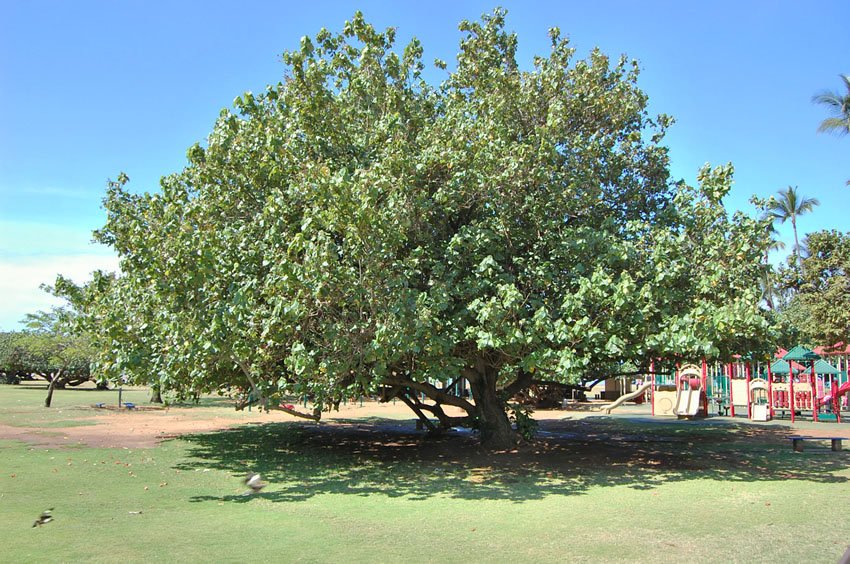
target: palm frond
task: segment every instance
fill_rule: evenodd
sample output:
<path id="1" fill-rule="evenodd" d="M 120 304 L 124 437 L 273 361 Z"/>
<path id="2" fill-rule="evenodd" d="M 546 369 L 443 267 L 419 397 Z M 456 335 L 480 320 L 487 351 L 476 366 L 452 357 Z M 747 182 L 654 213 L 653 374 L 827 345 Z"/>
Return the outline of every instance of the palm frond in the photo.
<path id="1" fill-rule="evenodd" d="M 836 117 L 830 117 L 832 118 L 827 118 L 822 121 L 817 130 L 819 133 L 830 132 L 838 133 L 840 135 L 844 135 L 850 133 L 850 120 Z"/>
<path id="2" fill-rule="evenodd" d="M 833 115 L 823 120 L 818 128 L 818 132 L 822 133 L 825 132 L 836 133 L 843 135 L 850 133 L 850 76 L 841 74 L 840 76 L 845 86 L 847 93 L 843 94 L 837 92 L 825 91 L 813 96 L 812 102 L 826 106 Z"/>
<path id="3" fill-rule="evenodd" d="M 840 109 L 842 104 L 842 97 L 837 94 L 837 93 L 826 91 L 818 94 L 812 97 L 812 102 L 818 104 L 830 106 L 836 109 Z"/>

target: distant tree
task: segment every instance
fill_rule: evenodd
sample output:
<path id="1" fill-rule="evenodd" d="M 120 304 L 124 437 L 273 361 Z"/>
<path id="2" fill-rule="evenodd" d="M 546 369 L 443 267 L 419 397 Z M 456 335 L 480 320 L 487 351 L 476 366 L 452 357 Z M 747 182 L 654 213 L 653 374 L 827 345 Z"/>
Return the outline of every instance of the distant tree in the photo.
<path id="1" fill-rule="evenodd" d="M 833 230 L 810 233 L 806 238 L 809 254 L 803 260 L 803 267 L 788 278 L 790 284 L 796 291 L 791 303 L 790 317 L 811 342 L 828 346 L 840 343 L 846 344 L 850 343 L 850 234 Z"/>
<path id="2" fill-rule="evenodd" d="M 813 102 L 826 106 L 832 115 L 822 121 L 818 129 L 819 132 L 823 132 L 836 133 L 840 135 L 845 135 L 850 132 L 850 76 L 846 75 L 839 75 L 844 84 L 846 92 L 838 92 L 828 91 L 817 94 L 813 98 Z"/>
<path id="3" fill-rule="evenodd" d="M 75 335 L 68 331 L 68 319 L 73 313 L 63 308 L 57 308 L 49 312 L 40 312 L 27 315 L 24 320 L 26 330 L 5 334 L 0 345 L 0 370 L 8 374 L 25 375 L 37 375 L 48 381 L 48 394 L 44 404 L 50 408 L 54 389 L 79 385 L 91 379 L 91 365 L 94 352 L 87 338 Z"/>
<path id="4" fill-rule="evenodd" d="M 795 244 L 794 251 L 797 256 L 797 263 L 800 264 L 800 255 L 801 249 L 798 236 L 797 225 L 797 218 L 811 211 L 820 204 L 816 198 L 801 197 L 797 191 L 797 187 L 788 187 L 779 191 L 779 197 L 772 200 L 770 203 L 767 211 L 770 217 L 782 223 L 790 219 L 793 231 Z"/>
<path id="5" fill-rule="evenodd" d="M 16 363 L 12 360 L 16 352 L 16 343 L 19 333 L 17 332 L 0 332 L 0 383 L 5 384 L 18 384 L 24 378 L 29 375 L 25 373 L 17 370 Z"/>

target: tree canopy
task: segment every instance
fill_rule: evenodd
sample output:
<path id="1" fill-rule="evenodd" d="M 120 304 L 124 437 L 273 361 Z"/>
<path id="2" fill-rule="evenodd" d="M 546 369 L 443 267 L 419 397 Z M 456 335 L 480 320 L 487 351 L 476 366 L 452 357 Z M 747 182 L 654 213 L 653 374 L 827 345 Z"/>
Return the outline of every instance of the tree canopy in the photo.
<path id="1" fill-rule="evenodd" d="M 90 328 L 98 330 L 99 369 L 186 394 L 234 388 L 270 399 L 282 393 L 306 394 L 325 409 L 346 398 L 369 393 L 403 400 L 423 419 L 478 428 L 485 445 L 504 448 L 516 440 L 506 413 L 506 398 L 538 381 L 576 382 L 620 372 L 626 364 L 646 369 L 653 359 L 726 358 L 739 351 L 767 350 L 768 324 L 759 305 L 760 260 L 769 244 L 767 221 L 727 212 L 722 202 L 732 183 L 732 165 L 702 169 L 698 188 L 671 180 L 663 138 L 672 118 L 647 113 L 648 96 L 637 87 L 639 65 L 623 57 L 613 61 L 597 49 L 581 60 L 557 29 L 550 30 L 551 53 L 535 58 L 532 70 L 521 70 L 516 59 L 517 37 L 505 30 L 504 12 L 496 11 L 478 21 L 462 21 L 460 50 L 454 67 L 437 87 L 423 80 L 422 46 L 416 40 L 397 51 L 394 30 L 377 31 L 358 12 L 337 35 L 324 29 L 284 56 L 285 78 L 260 94 L 246 93 L 221 114 L 205 145 L 191 146 L 184 170 L 162 178 L 159 192 L 130 193 L 125 174 L 110 184 L 104 201 L 109 221 L 95 236 L 121 255 L 121 276 L 100 274 L 84 289 L 59 279 L 56 289 L 76 295 Z M 469 383 L 473 401 L 452 391 L 461 377 Z M 449 417 L 443 406 L 459 407 L 465 416 Z"/>
<path id="2" fill-rule="evenodd" d="M 793 292 L 785 315 L 788 324 L 793 324 L 807 341 L 815 345 L 829 346 L 850 344 L 850 234 L 832 230 L 815 232 L 807 235 L 805 241 L 808 252 L 800 267 L 785 269 L 784 276 L 785 285 Z"/>

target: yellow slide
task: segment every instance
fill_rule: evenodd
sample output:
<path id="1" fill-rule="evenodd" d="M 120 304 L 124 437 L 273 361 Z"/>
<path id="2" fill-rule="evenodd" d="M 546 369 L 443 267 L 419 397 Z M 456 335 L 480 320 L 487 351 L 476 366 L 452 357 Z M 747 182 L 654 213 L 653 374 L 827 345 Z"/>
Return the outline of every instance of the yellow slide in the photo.
<path id="1" fill-rule="evenodd" d="M 601 408 L 603 410 L 608 414 L 614 409 L 623 403 L 638 397 L 652 387 L 652 381 L 643 383 L 636 391 L 622 396 L 612 403 Z"/>
<path id="2" fill-rule="evenodd" d="M 677 403 L 673 413 L 680 417 L 694 417 L 700 409 L 701 390 L 695 389 L 688 389 L 686 390 L 681 390 L 677 397 Z"/>

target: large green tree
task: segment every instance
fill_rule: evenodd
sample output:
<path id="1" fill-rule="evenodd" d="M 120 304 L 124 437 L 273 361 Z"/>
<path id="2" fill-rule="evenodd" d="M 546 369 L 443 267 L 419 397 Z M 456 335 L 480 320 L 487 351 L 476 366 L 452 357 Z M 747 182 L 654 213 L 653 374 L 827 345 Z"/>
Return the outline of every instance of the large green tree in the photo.
<path id="1" fill-rule="evenodd" d="M 379 33 L 358 14 L 337 35 L 325 30 L 284 55 L 285 79 L 260 94 L 246 93 L 221 115 L 205 145 L 190 148 L 187 168 L 163 179 L 158 193 L 132 194 L 125 175 L 110 184 L 105 201 L 109 222 L 96 236 L 119 251 L 122 276 L 99 275 L 87 288 L 76 288 L 92 328 L 101 329 L 99 368 L 186 394 L 233 388 L 267 400 L 283 393 L 308 394 L 322 409 L 361 393 L 401 399 L 429 426 L 479 428 L 484 445 L 500 449 L 515 444 L 505 399 L 537 382 L 572 382 L 618 373 L 626 366 L 646 368 L 653 359 L 717 358 L 765 347 L 768 326 L 759 307 L 759 263 L 768 243 L 766 222 L 727 212 L 721 203 L 731 184 L 732 166 L 701 170 L 699 188 L 670 181 L 667 150 L 661 143 L 671 118 L 647 114 L 647 96 L 637 87 L 638 65 L 623 58 L 613 62 L 598 49 L 581 61 L 555 28 L 548 56 L 535 57 L 532 70 L 522 71 L 516 61 L 517 38 L 504 29 L 504 12 L 497 11 L 479 21 L 461 23 L 462 40 L 455 67 L 436 88 L 423 80 L 422 46 L 415 40 L 398 52 L 392 28 Z M 454 394 L 459 378 L 468 381 L 473 399 Z M 459 408 L 461 416 L 450 416 L 444 406 Z"/>

